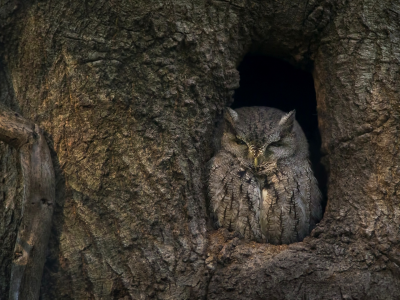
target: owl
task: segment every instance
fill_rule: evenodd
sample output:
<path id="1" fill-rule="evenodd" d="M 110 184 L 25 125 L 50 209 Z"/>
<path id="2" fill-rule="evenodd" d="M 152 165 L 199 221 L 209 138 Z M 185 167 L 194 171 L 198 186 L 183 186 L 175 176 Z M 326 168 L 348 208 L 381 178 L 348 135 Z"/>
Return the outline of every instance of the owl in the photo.
<path id="1" fill-rule="evenodd" d="M 310 166 L 307 140 L 300 126 L 295 119 L 295 111 L 285 113 L 277 109 L 268 107 L 243 107 L 235 110 L 228 108 L 224 116 L 220 148 L 209 164 L 208 189 L 210 204 L 210 210 L 217 227 L 224 227 L 231 231 L 236 231 L 246 239 L 275 244 L 287 244 L 303 240 L 321 219 L 322 215 L 321 202 L 321 194 Z"/>

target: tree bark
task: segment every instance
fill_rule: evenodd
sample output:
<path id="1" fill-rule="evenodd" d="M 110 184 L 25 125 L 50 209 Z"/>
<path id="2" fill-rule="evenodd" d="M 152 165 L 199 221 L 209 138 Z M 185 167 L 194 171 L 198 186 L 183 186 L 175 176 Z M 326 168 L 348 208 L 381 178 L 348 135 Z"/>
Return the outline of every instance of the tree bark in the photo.
<path id="1" fill-rule="evenodd" d="M 400 294 L 399 203 L 400 180 L 398 78 L 400 6 L 396 1 L 386 0 L 246 1 L 242 0 L 193 2 L 184 0 L 161 2 L 101 1 L 32 1 L 27 4 L 7 3 L 0 7 L 3 18 L 0 23 L 2 72 L 6 75 L 0 81 L 0 100 L 48 132 L 56 176 L 56 204 L 49 250 L 41 290 L 41 299 L 352 299 L 391 299 Z M 329 170 L 328 205 L 323 220 L 304 242 L 281 246 L 245 242 L 223 229 L 216 231 L 210 226 L 206 207 L 205 164 L 213 156 L 212 143 L 215 127 L 239 82 L 236 66 L 249 50 L 282 58 L 313 73 L 317 95 L 319 125 L 323 144 L 324 162 Z M 8 256 L 1 252 L 0 257 L 12 256 L 9 245 L 16 227 L 7 225 L 3 219 L 0 228 Z M 5 200 L 18 189 L 18 179 L 4 184 Z M 0 291 L 9 291 L 9 281 L 0 281 Z M 18 165 L 14 162 L 7 172 L 18 175 Z M 4 215 L 9 214 L 4 200 L 0 206 Z M 9 262 L 5 259 L 0 264 L 5 271 Z M 11 158 L 12 154 L 3 149 L 3 157 Z"/>
<path id="2" fill-rule="evenodd" d="M 19 151 L 23 177 L 24 194 L 22 204 L 22 210 L 14 252 L 10 278 L 9 299 L 17 300 L 21 299 L 38 299 L 42 275 L 46 257 L 46 252 L 51 229 L 55 193 L 54 172 L 50 152 L 42 131 L 34 124 L 24 119 L 17 113 L 8 110 L 0 106 L 0 140 L 12 146 Z"/>

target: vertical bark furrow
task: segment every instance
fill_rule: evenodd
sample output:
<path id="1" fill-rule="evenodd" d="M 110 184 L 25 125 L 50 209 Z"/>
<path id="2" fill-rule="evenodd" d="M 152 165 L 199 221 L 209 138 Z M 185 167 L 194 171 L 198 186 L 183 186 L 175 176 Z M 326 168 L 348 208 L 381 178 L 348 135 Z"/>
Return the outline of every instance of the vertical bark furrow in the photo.
<path id="1" fill-rule="evenodd" d="M 35 300 L 39 298 L 39 294 L 42 275 L 51 228 L 53 209 L 55 201 L 55 191 L 54 172 L 50 152 L 42 131 L 39 127 L 23 118 L 19 115 L 0 106 L 0 140 L 13 146 L 19 151 L 20 155 L 23 178 L 23 197 L 21 217 L 15 247 L 10 279 L 9 300 Z"/>

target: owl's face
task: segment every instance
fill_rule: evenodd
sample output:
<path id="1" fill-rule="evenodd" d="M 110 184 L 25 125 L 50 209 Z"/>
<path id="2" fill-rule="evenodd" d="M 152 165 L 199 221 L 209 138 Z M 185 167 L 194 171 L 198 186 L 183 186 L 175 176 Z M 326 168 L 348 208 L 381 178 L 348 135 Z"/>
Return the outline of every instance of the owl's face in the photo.
<path id="1" fill-rule="evenodd" d="M 238 158 L 243 165 L 254 170 L 256 172 L 260 172 L 269 165 L 276 163 L 280 160 L 291 156 L 295 153 L 296 149 L 295 133 L 293 129 L 295 118 L 295 110 L 286 114 L 279 110 L 266 107 L 243 107 L 235 111 L 229 108 L 225 114 L 225 123 L 223 136 L 221 145 L 222 149 L 231 153 Z"/>

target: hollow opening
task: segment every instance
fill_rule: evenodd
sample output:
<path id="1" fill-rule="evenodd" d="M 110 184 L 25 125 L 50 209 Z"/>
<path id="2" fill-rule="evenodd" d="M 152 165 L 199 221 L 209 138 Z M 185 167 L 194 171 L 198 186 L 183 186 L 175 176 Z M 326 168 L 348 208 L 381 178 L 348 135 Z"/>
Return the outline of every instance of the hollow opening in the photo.
<path id="1" fill-rule="evenodd" d="M 267 106 L 277 108 L 283 111 L 288 112 L 294 109 L 296 110 L 296 118 L 303 130 L 309 143 L 310 159 L 315 176 L 318 181 L 323 197 L 322 206 L 324 213 L 326 205 L 327 183 L 327 174 L 321 162 L 321 154 L 320 150 L 321 144 L 321 139 L 318 127 L 318 119 L 316 105 L 316 97 L 313 79 L 311 73 L 299 69 L 282 60 L 262 55 L 247 54 L 243 59 L 238 68 L 240 75 L 240 86 L 235 92 L 233 97 L 234 101 L 231 107 L 234 109 L 245 106 Z"/>

